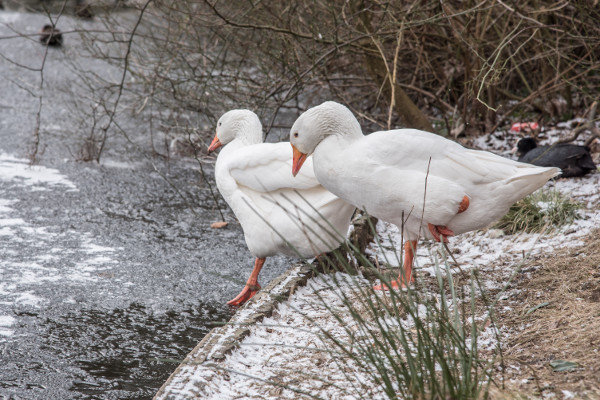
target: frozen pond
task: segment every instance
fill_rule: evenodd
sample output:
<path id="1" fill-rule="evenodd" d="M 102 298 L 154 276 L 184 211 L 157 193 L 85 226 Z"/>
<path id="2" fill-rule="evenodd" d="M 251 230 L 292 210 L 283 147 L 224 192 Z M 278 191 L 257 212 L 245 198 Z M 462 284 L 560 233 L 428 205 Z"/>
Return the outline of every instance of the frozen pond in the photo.
<path id="1" fill-rule="evenodd" d="M 224 304 L 238 293 L 252 268 L 253 258 L 247 251 L 239 225 L 220 199 L 219 203 L 230 225 L 225 229 L 210 229 L 210 223 L 221 219 L 195 160 L 182 158 L 166 161 L 142 155 L 122 138 L 112 137 L 101 164 L 78 162 L 74 154 L 82 137 L 70 114 L 69 96 L 61 90 L 74 79 L 63 63 L 66 53 L 72 59 L 76 53 L 67 49 L 50 49 L 44 72 L 44 106 L 42 110 L 42 139 L 37 166 L 28 163 L 38 102 L 32 94 L 39 85 L 40 73 L 23 69 L 0 58 L 0 256 L 0 399 L 150 399 L 174 368 L 214 324 L 227 320 L 231 312 Z M 22 64 L 39 65 L 45 49 L 32 38 L 0 39 L 0 53 Z M 28 33 L 36 33 L 46 20 L 43 15 L 0 11 L 0 37 L 14 35 L 13 29 Z M 287 269 L 288 259 L 269 259 L 260 281 L 265 283 Z M 136 132 L 133 116 L 127 132 L 139 136 L 139 146 L 145 146 L 144 132 Z M 104 68 L 93 60 L 84 58 L 75 61 L 94 70 Z M 78 47 L 75 36 L 69 36 L 66 46 Z M 212 180 L 212 165 L 207 161 L 205 171 Z M 63 15 L 62 22 L 68 26 L 71 20 Z"/>

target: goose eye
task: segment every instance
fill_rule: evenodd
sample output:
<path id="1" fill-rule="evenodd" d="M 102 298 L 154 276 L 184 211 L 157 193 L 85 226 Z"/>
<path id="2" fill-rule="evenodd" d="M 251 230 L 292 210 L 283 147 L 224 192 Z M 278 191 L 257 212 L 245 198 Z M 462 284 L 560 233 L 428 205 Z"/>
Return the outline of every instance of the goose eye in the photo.
<path id="1" fill-rule="evenodd" d="M 297 132 L 292 135 L 296 138 L 299 136 L 298 132 Z"/>
<path id="2" fill-rule="evenodd" d="M 221 126 L 222 124 L 222 122 L 220 122 L 219 121 L 218 126 Z"/>

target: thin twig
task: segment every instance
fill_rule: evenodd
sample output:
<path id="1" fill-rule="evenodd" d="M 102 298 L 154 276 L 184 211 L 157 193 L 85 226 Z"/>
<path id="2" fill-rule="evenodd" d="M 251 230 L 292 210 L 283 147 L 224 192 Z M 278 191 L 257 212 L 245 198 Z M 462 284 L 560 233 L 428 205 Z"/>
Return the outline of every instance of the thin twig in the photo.
<path id="1" fill-rule="evenodd" d="M 569 143 L 574 141 L 578 138 L 580 134 L 586 130 L 592 130 L 595 126 L 595 120 L 598 104 L 598 100 L 595 100 L 591 106 L 587 117 L 587 121 L 583 124 L 574 129 L 569 137 L 562 139 L 557 141 L 557 143 Z"/>
<path id="2" fill-rule="evenodd" d="M 137 30 L 141 24 L 144 15 L 147 8 L 154 0 L 147 0 L 141 9 L 140 13 L 127 42 L 127 48 L 125 53 L 123 70 L 118 88 L 117 97 L 116 97 L 112 111 L 107 112 L 109 119 L 105 126 L 102 129 L 103 135 L 98 152 L 96 157 L 96 161 L 99 162 L 106 142 L 108 129 L 114 123 L 115 117 L 120 100 L 124 89 L 126 76 L 129 69 L 130 57 L 133 45 L 133 41 Z"/>
<path id="3" fill-rule="evenodd" d="M 195 151 L 194 157 L 196 160 L 200 168 L 201 174 L 205 183 L 208 185 L 211 196 L 214 201 L 214 202 L 221 217 L 222 221 L 226 222 L 224 215 L 219 205 L 219 203 L 217 197 L 210 181 L 207 177 L 203 168 L 203 164 L 202 162 L 198 157 L 197 153 Z"/>

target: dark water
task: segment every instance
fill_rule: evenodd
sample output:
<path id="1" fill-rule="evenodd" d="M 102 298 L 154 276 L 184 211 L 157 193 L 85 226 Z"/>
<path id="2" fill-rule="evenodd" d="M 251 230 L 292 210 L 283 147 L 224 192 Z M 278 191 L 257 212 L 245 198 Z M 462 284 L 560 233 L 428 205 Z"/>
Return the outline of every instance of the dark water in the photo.
<path id="1" fill-rule="evenodd" d="M 52 318 L 32 311 L 19 315 L 21 322 L 34 329 L 35 335 L 44 338 L 40 340 L 28 340 L 3 356 L 1 391 L 14 393 L 13 398 L 66 399 L 149 399 L 181 359 L 207 331 L 211 322 L 220 317 L 227 317 L 227 313 L 213 306 L 199 304 L 188 310 L 168 311 L 160 315 L 155 315 L 141 304 L 131 303 L 129 307 L 109 310 L 82 309 Z"/>
<path id="2" fill-rule="evenodd" d="M 100 164 L 75 161 L 83 133 L 71 106 L 88 100 L 73 98 L 81 92 L 68 93 L 63 89 L 75 87 L 76 79 L 68 70 L 73 61 L 88 69 L 110 74 L 110 68 L 91 59 L 80 57 L 75 36 L 68 36 L 65 47 L 48 53 L 44 74 L 41 145 L 38 162 L 41 168 L 32 175 L 45 177 L 38 182 L 22 176 L 32 172 L 25 165 L 31 146 L 39 101 L 33 96 L 39 89 L 40 74 L 0 58 L 0 399 L 150 399 L 181 360 L 214 325 L 227 320 L 232 313 L 224 304 L 240 291 L 254 261 L 245 246 L 241 229 L 222 200 L 213 198 L 195 160 L 183 158 L 164 160 L 150 154 L 147 135 L 136 115 L 128 114 L 119 121 L 135 143 L 118 136 L 110 137 Z M 0 53 L 19 64 L 39 66 L 45 50 L 33 39 L 0 39 Z M 0 37 L 13 35 L 14 30 L 33 33 L 47 21 L 43 15 L 0 10 Z M 274 278 L 288 267 L 288 259 L 269 259 L 261 275 L 261 283 Z M 210 223 L 221 219 L 216 207 L 221 208 L 230 224 L 226 229 L 210 229 Z M 208 178 L 213 176 L 211 159 L 203 161 Z M 67 30 L 74 20 L 63 15 L 61 28 Z M 89 21 L 91 29 L 99 22 Z"/>

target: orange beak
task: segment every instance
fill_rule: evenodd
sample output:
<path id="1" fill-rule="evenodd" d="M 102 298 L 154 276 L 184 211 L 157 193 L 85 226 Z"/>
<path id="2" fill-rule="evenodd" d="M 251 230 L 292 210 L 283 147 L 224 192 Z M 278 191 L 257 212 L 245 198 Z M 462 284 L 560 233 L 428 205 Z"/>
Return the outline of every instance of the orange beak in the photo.
<path id="1" fill-rule="evenodd" d="M 217 149 L 222 146 L 222 145 L 217 136 L 216 134 L 208 148 L 208 151 L 209 153 Z"/>
<path id="2" fill-rule="evenodd" d="M 292 173 L 294 177 L 297 175 L 303 164 L 306 160 L 307 159 L 307 155 L 303 153 L 301 153 L 292 143 L 293 153 L 293 158 Z"/>

